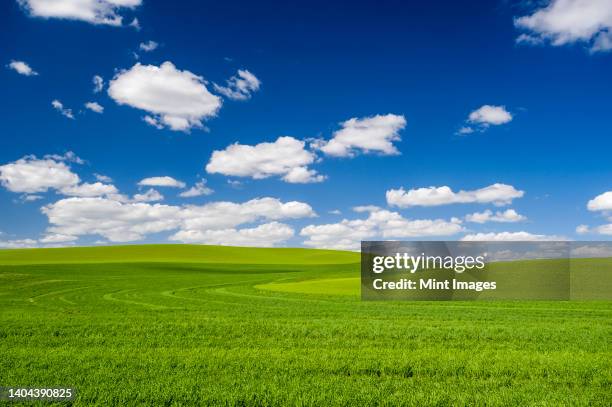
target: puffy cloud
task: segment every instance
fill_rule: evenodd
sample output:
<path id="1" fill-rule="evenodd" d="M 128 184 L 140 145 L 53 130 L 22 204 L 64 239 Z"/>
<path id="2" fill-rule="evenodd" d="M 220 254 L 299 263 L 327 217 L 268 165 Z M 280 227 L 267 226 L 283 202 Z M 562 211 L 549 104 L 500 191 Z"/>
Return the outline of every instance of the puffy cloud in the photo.
<path id="1" fill-rule="evenodd" d="M 238 70 L 237 75 L 231 77 L 227 82 L 227 86 L 221 86 L 214 83 L 214 89 L 218 92 L 230 99 L 235 100 L 246 100 L 250 98 L 251 94 L 259 90 L 261 83 L 259 79 L 253 74 L 247 70 Z"/>
<path id="2" fill-rule="evenodd" d="M 418 219 L 414 220 L 405 218 L 398 213 L 384 210 L 374 206 L 364 206 L 355 208 L 360 212 L 369 212 L 368 218 L 364 219 L 349 220 L 345 219 L 337 223 L 305 226 L 299 234 L 308 238 L 304 243 L 307 246 L 344 250 L 359 250 L 361 240 L 377 238 L 392 239 L 440 236 L 451 236 L 463 230 L 460 219 L 453 218 L 449 221 L 441 219 Z"/>
<path id="3" fill-rule="evenodd" d="M 493 222 L 510 223 L 523 221 L 527 219 L 525 216 L 519 214 L 513 209 L 508 209 L 505 211 L 498 211 L 494 213 L 490 210 L 486 210 L 483 212 L 478 212 L 470 214 L 465 217 L 468 222 L 480 223 Z"/>
<path id="4" fill-rule="evenodd" d="M 202 180 L 197 182 L 194 186 L 187 190 L 179 194 L 180 197 L 194 197 L 212 194 L 214 191 L 206 185 L 206 180 Z"/>
<path id="5" fill-rule="evenodd" d="M 145 52 L 150 52 L 156 49 L 158 49 L 157 48 L 159 44 L 157 42 L 150 40 L 149 41 L 140 43 L 139 45 L 139 49 Z"/>
<path id="6" fill-rule="evenodd" d="M 99 75 L 94 75 L 93 79 L 92 77 L 92 82 L 94 86 L 93 91 L 94 93 L 98 93 L 102 91 L 104 86 L 104 82 L 103 78 Z"/>
<path id="7" fill-rule="evenodd" d="M 143 118 L 146 122 L 159 128 L 166 127 L 176 131 L 187 131 L 194 127 L 203 127 L 202 120 L 216 116 L 221 106 L 221 99 L 208 91 L 204 79 L 186 70 L 182 71 L 178 69 L 170 62 L 165 62 L 160 66 L 135 64 L 131 69 L 119 72 L 109 83 L 108 93 L 118 104 L 131 106 L 151 113 Z"/>
<path id="8" fill-rule="evenodd" d="M 587 206 L 588 210 L 593 211 L 612 211 L 612 191 L 608 191 L 603 193 L 588 201 Z"/>
<path id="9" fill-rule="evenodd" d="M 612 223 L 608 224 L 607 224 L 596 227 L 593 229 L 595 233 L 596 233 L 604 235 L 612 235 Z"/>
<path id="10" fill-rule="evenodd" d="M 566 238 L 561 236 L 534 234 L 523 231 L 518 232 L 511 232 L 489 233 L 483 233 L 469 234 L 464 236 L 460 241 L 559 241 L 566 240 Z"/>
<path id="11" fill-rule="evenodd" d="M 532 44 L 548 42 L 555 47 L 579 42 L 588 44 L 592 52 L 612 50 L 612 3 L 608 0 L 552 0 L 547 6 L 536 10 L 533 14 L 516 18 L 514 22 L 516 27 L 527 32 L 517 37 L 517 42 Z"/>
<path id="12" fill-rule="evenodd" d="M 114 185 L 104 184 L 100 182 L 96 182 L 94 183 L 84 183 L 77 185 L 71 185 L 63 187 L 60 190 L 61 193 L 68 196 L 87 197 L 92 197 L 118 194 L 118 190 Z"/>
<path id="13" fill-rule="evenodd" d="M 64 116 L 70 119 L 74 119 L 74 116 L 72 110 L 68 108 L 64 107 L 64 105 L 58 100 L 56 99 L 51 102 L 52 107 L 62 114 Z"/>
<path id="14" fill-rule="evenodd" d="M 469 123 L 479 124 L 484 126 L 495 125 L 499 125 L 504 124 L 510 122 L 513 118 L 511 114 L 506 110 L 504 106 L 484 105 L 469 114 L 468 119 Z"/>
<path id="15" fill-rule="evenodd" d="M 164 187 L 183 188 L 187 185 L 183 182 L 175 179 L 169 176 L 159 176 L 157 177 L 151 177 L 143 179 L 139 181 L 138 185 L 143 186 L 153 186 Z"/>
<path id="16" fill-rule="evenodd" d="M 90 110 L 97 113 L 103 113 L 104 109 L 105 108 L 96 102 L 87 102 L 86 104 L 85 102 L 85 107 Z"/>
<path id="17" fill-rule="evenodd" d="M 265 142 L 252 146 L 235 143 L 220 151 L 214 151 L 205 170 L 210 173 L 219 173 L 227 175 L 260 179 L 275 176 L 281 176 L 284 181 L 291 183 L 298 183 L 321 182 L 325 177 L 306 167 L 314 162 L 316 157 L 313 153 L 305 149 L 305 143 L 292 137 L 280 137 L 274 142 Z"/>
<path id="18" fill-rule="evenodd" d="M 435 206 L 460 203 L 492 203 L 497 206 L 509 205 L 513 199 L 520 198 L 524 195 L 524 191 L 517 190 L 514 186 L 498 183 L 496 183 L 480 189 L 469 191 L 460 190 L 459 192 L 455 192 L 448 186 L 421 188 L 406 191 L 402 188 L 389 190 L 385 193 L 388 205 L 396 206 L 402 208 L 414 206 Z"/>
<path id="19" fill-rule="evenodd" d="M 50 189 L 60 190 L 75 186 L 80 182 L 78 175 L 72 172 L 70 168 L 65 162 L 55 160 L 51 158 L 38 159 L 34 156 L 27 156 L 14 162 L 0 166 L 0 184 L 11 192 L 26 193 L 30 194 L 32 193 L 45 192 Z"/>
<path id="20" fill-rule="evenodd" d="M 30 194 L 23 199 L 28 201 L 40 199 L 40 196 L 31 194 L 54 190 L 61 195 L 84 197 L 107 196 L 118 196 L 118 189 L 113 185 L 101 182 L 89 183 L 81 183 L 79 176 L 72 171 L 67 162 L 83 163 L 84 162 L 71 151 L 63 155 L 47 155 L 42 159 L 32 156 L 27 156 L 16 161 L 0 166 L 0 184 L 8 190 L 12 192 Z"/>
<path id="21" fill-rule="evenodd" d="M 121 201 L 108 198 L 84 198 L 74 197 L 60 200 L 42 208 L 42 212 L 48 217 L 50 225 L 47 231 L 51 234 L 59 234 L 72 236 L 99 235 L 113 242 L 124 242 L 140 240 L 149 234 L 167 231 L 176 231 L 170 240 L 189 242 L 209 243 L 222 241 L 226 244 L 248 245 L 249 239 L 254 243 L 259 237 L 262 241 L 256 244 L 276 244 L 292 236 L 293 230 L 274 221 L 285 219 L 296 219 L 316 215 L 308 204 L 293 201 L 284 203 L 274 198 L 266 198 L 254 199 L 243 203 L 223 202 L 214 202 L 199 206 L 177 206 Z M 270 222 L 250 229 L 237 229 L 242 225 L 264 221 Z M 232 243 L 232 236 L 237 239 Z"/>
<path id="22" fill-rule="evenodd" d="M 270 247 L 274 246 L 287 240 L 294 235 L 294 230 L 286 224 L 275 222 L 270 222 L 253 228 L 210 230 L 184 230 L 178 232 L 169 239 L 176 240 L 185 243 L 195 243 L 221 245 L 236 246 L 247 246 Z"/>
<path id="23" fill-rule="evenodd" d="M 148 189 L 145 193 L 135 194 L 133 197 L 133 201 L 138 202 L 149 202 L 160 201 L 164 199 L 164 196 L 156 190 L 151 188 L 152 189 Z"/>
<path id="24" fill-rule="evenodd" d="M 399 154 L 399 152 L 392 142 L 400 140 L 399 131 L 405 128 L 406 122 L 405 118 L 401 115 L 388 114 L 362 118 L 352 118 L 340 124 L 342 128 L 335 132 L 331 140 L 327 141 L 319 141 L 318 146 L 324 153 L 331 156 L 344 157 L 348 157 L 355 156 L 358 152 L 367 153 L 376 152 L 387 155 Z"/>
<path id="25" fill-rule="evenodd" d="M 82 198 L 74 197 L 61 200 L 43 207 L 42 211 L 47 217 L 51 225 L 48 229 L 49 233 L 64 234 L 74 236 L 97 234 L 102 236 L 113 242 L 124 242 L 140 240 L 147 234 L 170 230 L 178 227 L 180 208 L 176 207 L 158 204 L 152 205 L 144 203 L 125 203 L 105 198 Z"/>
<path id="26" fill-rule="evenodd" d="M 26 62 L 22 61 L 19 61 L 13 60 L 8 64 L 8 68 L 9 68 L 24 76 L 35 76 L 39 74 L 31 68 Z"/>
<path id="27" fill-rule="evenodd" d="M 142 0 L 17 0 L 20 5 L 33 17 L 66 19 L 83 21 L 95 24 L 117 26 L 121 26 L 123 18 L 119 13 L 123 9 L 133 9 L 141 5 Z"/>

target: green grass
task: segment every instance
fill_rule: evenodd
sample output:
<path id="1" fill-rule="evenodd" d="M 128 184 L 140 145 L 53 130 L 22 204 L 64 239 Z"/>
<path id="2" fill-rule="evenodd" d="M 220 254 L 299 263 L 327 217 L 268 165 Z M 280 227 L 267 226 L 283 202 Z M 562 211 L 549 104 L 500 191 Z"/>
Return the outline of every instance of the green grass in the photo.
<path id="1" fill-rule="evenodd" d="M 254 249 L 195 246 L 129 246 L 125 247 L 0 251 L 0 270 L 0 386 L 74 386 L 79 393 L 73 405 L 415 405 L 597 405 L 612 405 L 612 301 L 572 302 L 360 302 L 358 254 L 292 249 Z"/>

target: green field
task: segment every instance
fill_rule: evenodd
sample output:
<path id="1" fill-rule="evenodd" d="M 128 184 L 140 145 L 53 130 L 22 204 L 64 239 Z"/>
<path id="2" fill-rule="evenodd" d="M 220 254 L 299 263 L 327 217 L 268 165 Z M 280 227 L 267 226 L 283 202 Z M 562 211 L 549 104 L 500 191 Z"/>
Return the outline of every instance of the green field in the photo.
<path id="1" fill-rule="evenodd" d="M 359 254 L 301 249 L 255 249 L 202 246 L 164 245 L 60 249 L 0 250 L 0 386 L 72 386 L 78 390 L 74 405 L 359 405 L 536 405 L 541 406 L 612 405 L 612 301 L 542 302 L 362 302 L 359 298 Z"/>

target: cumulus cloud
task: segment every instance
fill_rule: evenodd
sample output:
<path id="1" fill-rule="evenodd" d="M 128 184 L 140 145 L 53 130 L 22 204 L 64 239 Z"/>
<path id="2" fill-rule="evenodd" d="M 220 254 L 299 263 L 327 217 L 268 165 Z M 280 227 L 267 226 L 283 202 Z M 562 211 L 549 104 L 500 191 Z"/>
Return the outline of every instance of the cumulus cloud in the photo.
<path id="1" fill-rule="evenodd" d="M 178 232 L 169 239 L 179 241 L 185 243 L 212 244 L 217 245 L 271 247 L 290 239 L 294 234 L 294 230 L 289 226 L 285 224 L 277 222 L 271 222 L 252 228 L 235 229 L 235 228 L 216 230 L 184 230 Z"/>
<path id="2" fill-rule="evenodd" d="M 256 179 L 261 179 L 273 176 L 281 176 L 284 181 L 291 183 L 307 183 L 324 181 L 325 177 L 307 167 L 315 161 L 316 156 L 305 148 L 305 143 L 292 137 L 280 137 L 274 142 L 265 142 L 252 146 L 235 143 L 229 146 L 224 150 L 214 151 L 206 167 L 206 172 L 242 177 L 250 177 Z"/>
<path id="3" fill-rule="evenodd" d="M 547 6 L 537 9 L 530 15 L 519 17 L 514 20 L 515 26 L 526 32 L 517 37 L 517 42 L 531 44 L 549 43 L 554 46 L 561 46 L 569 44 L 580 43 L 586 44 L 590 48 L 591 52 L 606 51 L 612 50 L 612 3 L 608 0 L 552 0 Z"/>
<path id="4" fill-rule="evenodd" d="M 406 191 L 402 188 L 389 190 L 385 193 L 388 205 L 404 208 L 415 206 L 436 206 L 449 204 L 466 203 L 492 203 L 497 206 L 509 205 L 513 199 L 520 198 L 524 195 L 524 191 L 518 190 L 513 186 L 499 183 L 495 183 L 486 187 L 475 190 L 468 191 L 462 190 L 455 192 L 447 186 L 412 189 Z"/>
<path id="5" fill-rule="evenodd" d="M 247 70 L 238 70 L 237 75 L 231 77 L 227 82 L 227 86 L 221 86 L 217 84 L 214 84 L 214 89 L 221 94 L 232 100 L 246 100 L 250 98 L 253 93 L 259 90 L 261 83 L 259 79 L 253 74 Z"/>
<path id="6" fill-rule="evenodd" d="M 70 119 L 74 119 L 74 116 L 72 110 L 68 108 L 64 107 L 64 105 L 58 100 L 56 99 L 51 102 L 52 107 L 59 112 L 64 116 Z"/>
<path id="7" fill-rule="evenodd" d="M 586 234 L 590 232 L 590 229 L 588 225 L 582 224 L 578 226 L 577 226 L 575 230 L 577 234 Z"/>
<path id="8" fill-rule="evenodd" d="M 340 124 L 342 128 L 334 133 L 332 138 L 328 141 L 321 140 L 317 143 L 317 147 L 327 155 L 341 157 L 350 157 L 354 156 L 358 153 L 370 153 L 374 152 L 386 155 L 395 155 L 400 153 L 392 142 L 401 140 L 399 133 L 406 126 L 406 121 L 403 115 L 388 114 L 362 118 L 352 118 Z"/>
<path id="9" fill-rule="evenodd" d="M 612 191 L 608 191 L 603 193 L 588 201 L 587 206 L 588 210 L 593 211 L 612 211 Z"/>
<path id="10" fill-rule="evenodd" d="M 94 176 L 98 181 L 106 183 L 110 183 L 112 182 L 112 178 L 108 176 L 96 173 L 93 173 Z"/>
<path id="11" fill-rule="evenodd" d="M 274 198 L 266 198 L 254 199 L 243 203 L 223 202 L 214 202 L 199 206 L 176 206 L 135 202 L 123 202 L 107 198 L 78 198 L 74 197 L 61 200 L 43 207 L 42 211 L 49 219 L 48 233 L 74 236 L 99 235 L 113 242 L 124 242 L 140 240 L 149 234 L 176 230 L 170 239 L 175 241 L 209 243 L 223 241 L 224 244 L 236 244 L 247 245 L 247 239 L 252 238 L 255 245 L 257 238 L 262 238 L 262 243 L 276 244 L 280 242 L 282 236 L 291 237 L 286 228 L 275 222 L 284 219 L 296 219 L 316 215 L 308 204 L 294 201 L 284 203 Z M 269 224 L 247 229 L 240 229 L 239 226 L 263 221 Z M 236 242 L 222 240 L 231 236 L 236 237 Z"/>
<path id="12" fill-rule="evenodd" d="M 511 223 L 523 221 L 527 219 L 525 216 L 519 214 L 513 209 L 508 209 L 504 211 L 498 211 L 494 213 L 490 210 L 486 210 L 483 212 L 478 212 L 470 214 L 465 217 L 466 221 L 476 223 L 496 222 L 507 223 Z"/>
<path id="13" fill-rule="evenodd" d="M 149 202 L 162 201 L 164 198 L 164 196 L 156 190 L 151 188 L 146 191 L 147 192 L 136 194 L 133 197 L 133 201 L 138 202 Z"/>
<path id="14" fill-rule="evenodd" d="M 511 113 L 503 106 L 484 105 L 479 108 L 471 112 L 468 117 L 467 122 L 470 126 L 464 126 L 459 129 L 457 133 L 459 135 L 467 135 L 473 133 L 477 130 L 482 131 L 493 125 L 496 126 L 508 123 L 508 122 L 512 121 L 513 117 Z"/>
<path id="15" fill-rule="evenodd" d="M 489 233 L 483 233 L 469 234 L 464 236 L 460 241 L 558 241 L 567 240 L 564 236 L 533 234 L 525 231 L 521 231 L 519 232 L 511 232 Z"/>
<path id="16" fill-rule="evenodd" d="M 98 25 L 122 26 L 123 17 L 119 13 L 127 9 L 134 9 L 142 4 L 142 0 L 17 0 L 21 7 L 28 12 L 30 16 L 34 17 L 67 19 L 83 21 Z"/>
<path id="17" fill-rule="evenodd" d="M 158 46 L 159 45 L 157 42 L 150 40 L 149 41 L 140 43 L 139 46 L 139 48 L 141 51 L 148 52 L 154 51 Z"/>
<path id="18" fill-rule="evenodd" d="M 27 156 L 13 162 L 0 166 L 0 184 L 8 190 L 12 192 L 29 194 L 23 199 L 27 201 L 41 198 L 36 194 L 53 190 L 61 195 L 83 197 L 106 196 L 118 196 L 118 189 L 113 185 L 101 182 L 89 183 L 82 183 L 78 175 L 70 169 L 69 162 L 83 163 L 84 162 L 71 151 L 63 155 L 48 155 L 41 159 L 34 156 Z"/>
<path id="19" fill-rule="evenodd" d="M 93 89 L 93 91 L 94 93 L 98 93 L 102 91 L 104 86 L 104 82 L 103 78 L 99 75 L 94 75 L 93 79 L 92 77 L 92 82 L 94 86 Z"/>
<path id="20" fill-rule="evenodd" d="M 203 78 L 185 70 L 179 70 L 170 62 L 164 62 L 161 66 L 145 65 L 138 63 L 128 70 L 121 71 L 109 82 L 108 95 L 120 105 L 126 105 L 151 113 L 143 119 L 148 123 L 158 128 L 167 127 L 172 130 L 179 131 L 187 131 L 195 127 L 199 128 L 203 127 L 202 121 L 208 118 L 215 117 L 222 104 L 220 98 L 210 93 Z"/>
<path id="21" fill-rule="evenodd" d="M 12 60 L 7 66 L 11 69 L 22 75 L 27 76 L 35 76 L 39 74 L 31 68 L 26 62 L 22 61 L 20 61 Z"/>
<path id="22" fill-rule="evenodd" d="M 209 195 L 213 193 L 214 191 L 206 185 L 206 180 L 197 181 L 196 184 L 187 190 L 179 194 L 180 197 L 196 197 L 200 196 Z"/>
<path id="23" fill-rule="evenodd" d="M 105 108 L 96 102 L 87 102 L 86 104 L 85 102 L 85 107 L 90 110 L 96 113 L 100 113 L 99 114 L 103 113 L 104 109 Z"/>
<path id="24" fill-rule="evenodd" d="M 187 185 L 183 182 L 175 179 L 169 176 L 159 176 L 153 177 L 145 178 L 138 182 L 138 186 L 149 186 L 166 187 L 179 188 L 183 188 Z"/>
<path id="25" fill-rule="evenodd" d="M 117 188 L 113 185 L 108 184 L 104 184 L 100 182 L 93 183 L 84 183 L 77 185 L 71 185 L 63 187 L 58 191 L 67 196 L 88 197 L 92 197 L 118 194 Z"/>
<path id="26" fill-rule="evenodd" d="M 32 193 L 46 192 L 50 189 L 60 190 L 77 185 L 80 181 L 78 175 L 72 172 L 70 168 L 65 162 L 56 160 L 51 158 L 38 159 L 34 156 L 27 156 L 16 161 L 0 166 L 0 183 L 8 190 L 12 192 L 33 194 Z"/>
<path id="27" fill-rule="evenodd" d="M 352 220 L 344 219 L 340 222 L 327 224 L 306 226 L 301 230 L 300 235 L 308 238 L 303 244 L 312 247 L 345 250 L 358 250 L 360 246 L 360 241 L 373 238 L 394 239 L 441 236 L 449 236 L 459 233 L 463 228 L 459 219 L 454 218 L 449 221 L 441 219 L 408 219 L 396 212 L 381 209 L 374 206 L 363 206 L 355 208 L 358 212 L 367 212 L 369 216 L 365 219 L 358 219 Z"/>
<path id="28" fill-rule="evenodd" d="M 50 244 L 55 244 L 72 242 L 77 240 L 78 238 L 74 236 L 69 235 L 55 234 L 49 234 L 39 240 L 41 243 Z"/>

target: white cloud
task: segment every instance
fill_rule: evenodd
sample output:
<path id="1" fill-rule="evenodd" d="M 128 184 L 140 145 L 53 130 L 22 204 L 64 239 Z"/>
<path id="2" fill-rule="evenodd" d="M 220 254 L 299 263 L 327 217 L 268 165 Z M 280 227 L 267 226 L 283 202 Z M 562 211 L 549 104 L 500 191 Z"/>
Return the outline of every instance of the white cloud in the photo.
<path id="1" fill-rule="evenodd" d="M 254 199 L 243 203 L 223 202 L 214 202 L 199 206 L 174 206 L 158 204 L 123 202 L 107 198 L 66 198 L 42 208 L 42 212 L 48 217 L 50 225 L 48 233 L 74 236 L 91 235 L 99 235 L 113 242 L 124 242 L 140 240 L 149 234 L 177 230 L 170 240 L 190 242 L 212 242 L 233 236 L 237 239 L 234 244 L 247 244 L 247 238 L 262 239 L 261 244 L 278 244 L 282 236 L 290 236 L 282 225 L 274 222 L 283 219 L 293 219 L 314 216 L 314 212 L 308 204 L 293 201 L 284 203 L 274 198 L 266 198 Z M 272 226 L 238 229 L 239 226 L 262 221 L 272 221 Z"/>
<path id="2" fill-rule="evenodd" d="M 507 123 L 511 121 L 514 117 L 502 106 L 484 105 L 479 108 L 471 112 L 468 117 L 468 122 L 486 127 L 492 125 L 499 125 Z"/>
<path id="3" fill-rule="evenodd" d="M 388 205 L 404 208 L 414 206 L 433 206 L 462 203 L 492 203 L 497 206 L 509 205 L 513 199 L 520 198 L 524 195 L 524 191 L 520 191 L 510 185 L 496 183 L 480 189 L 469 191 L 460 190 L 459 192 L 455 192 L 448 186 L 421 188 L 406 191 L 402 188 L 389 190 L 385 193 Z"/>
<path id="4" fill-rule="evenodd" d="M 80 181 L 78 175 L 72 172 L 69 166 L 64 162 L 55 160 L 50 158 L 38 159 L 34 156 L 27 156 L 14 162 L 0 166 L 0 184 L 11 192 L 26 193 L 30 194 L 33 193 L 45 192 L 50 189 L 54 189 L 59 190 L 77 185 Z"/>
<path id="5" fill-rule="evenodd" d="M 246 246 L 271 247 L 290 239 L 294 234 L 294 230 L 286 224 L 275 222 L 270 222 L 253 228 L 210 230 L 186 230 L 178 232 L 169 239 L 179 241 L 186 243 L 193 243 L 236 246 Z"/>
<path id="6" fill-rule="evenodd" d="M 137 31 L 139 31 L 141 30 L 141 26 L 139 22 L 138 18 L 132 18 L 134 19 L 130 22 L 129 26 L 133 28 Z"/>
<path id="7" fill-rule="evenodd" d="M 153 51 L 158 48 L 158 43 L 154 41 L 150 40 L 149 41 L 140 43 L 139 45 L 139 49 L 145 52 L 149 52 Z"/>
<path id="8" fill-rule="evenodd" d="M 593 211 L 612 211 L 612 191 L 607 191 L 588 201 L 587 206 L 588 210 Z"/>
<path id="9" fill-rule="evenodd" d="M 0 184 L 8 190 L 12 192 L 29 194 L 23 200 L 29 201 L 40 199 L 40 196 L 32 194 L 55 190 L 58 194 L 81 197 L 112 196 L 118 197 L 118 189 L 113 185 L 101 182 L 89 183 L 81 183 L 79 176 L 72 171 L 67 162 L 83 163 L 84 162 L 71 151 L 63 155 L 47 155 L 42 159 L 32 156 L 27 156 L 13 162 L 0 166 Z"/>
<path id="10" fill-rule="evenodd" d="M 125 203 L 105 198 L 82 198 L 74 197 L 60 200 L 52 204 L 43 207 L 42 212 L 47 216 L 51 226 L 47 229 L 51 233 L 63 234 L 75 236 L 98 234 L 113 242 L 124 242 L 140 240 L 147 234 L 165 231 L 178 227 L 180 208 L 158 204 L 153 205 L 144 203 Z"/>
<path id="11" fill-rule="evenodd" d="M 110 183 L 112 182 L 112 178 L 108 176 L 100 174 L 94 173 L 94 177 L 99 181 L 105 183 Z"/>
<path id="12" fill-rule="evenodd" d="M 194 186 L 187 190 L 179 194 L 180 197 L 194 197 L 212 194 L 214 191 L 206 185 L 206 180 L 202 180 L 197 182 Z"/>
<path id="13" fill-rule="evenodd" d="M 94 93 L 98 93 L 102 91 L 104 86 L 104 82 L 103 78 L 99 75 L 94 75 L 93 79 L 92 77 L 92 82 L 94 86 L 93 91 Z"/>
<path id="14" fill-rule="evenodd" d="M 142 0 L 17 0 L 20 5 L 33 17 L 66 19 L 83 21 L 95 24 L 117 26 L 121 26 L 123 17 L 118 13 L 124 9 L 133 9 L 141 5 Z"/>
<path id="15" fill-rule="evenodd" d="M 582 224 L 578 226 L 577 226 L 575 230 L 577 234 L 586 234 L 590 232 L 589 226 L 587 225 Z"/>
<path id="16" fill-rule="evenodd" d="M 594 232 L 599 234 L 606 235 L 612 235 L 612 223 L 608 224 L 607 224 L 599 226 L 595 228 L 594 227 Z"/>
<path id="17" fill-rule="evenodd" d="M 149 202 L 162 201 L 164 198 L 164 196 L 156 190 L 151 188 L 146 191 L 146 192 L 138 194 L 133 195 L 133 201 L 138 202 Z"/>
<path id="18" fill-rule="evenodd" d="M 401 140 L 399 133 L 406 126 L 406 121 L 403 115 L 388 114 L 362 118 L 353 118 L 341 123 L 342 128 L 335 132 L 331 140 L 327 141 L 319 141 L 318 146 L 324 153 L 331 156 L 344 157 L 350 157 L 355 156 L 358 152 L 365 153 L 375 152 L 386 155 L 395 155 L 400 153 L 392 142 Z"/>
<path id="19" fill-rule="evenodd" d="M 494 213 L 490 210 L 486 210 L 483 212 L 478 212 L 470 214 L 465 217 L 466 221 L 476 223 L 497 222 L 506 223 L 510 223 L 523 221 L 527 219 L 525 216 L 519 214 L 513 209 L 508 209 L 504 211 L 498 211 Z"/>
<path id="20" fill-rule="evenodd" d="M 37 241 L 32 239 L 18 239 L 16 240 L 0 241 L 0 248 L 15 249 L 26 248 L 30 248 L 37 247 Z"/>
<path id="21" fill-rule="evenodd" d="M 31 68 L 26 62 L 22 61 L 20 61 L 12 60 L 8 65 L 9 68 L 12 69 L 18 73 L 25 76 L 35 76 L 39 74 Z"/>
<path id="22" fill-rule="evenodd" d="M 518 232 L 485 233 L 468 234 L 461 238 L 461 241 L 557 241 L 566 240 L 566 238 L 561 236 L 534 234 L 523 231 Z"/>
<path id="23" fill-rule="evenodd" d="M 524 43 L 539 43 L 548 42 L 555 47 L 579 42 L 589 45 L 592 52 L 612 50 L 612 2 L 608 0 L 552 0 L 547 6 L 536 10 L 533 14 L 521 17 L 515 19 L 515 26 L 529 34 L 521 34 L 516 42 Z"/>
<path id="24" fill-rule="evenodd" d="M 235 100 L 246 100 L 250 98 L 253 93 L 259 90 L 261 83 L 259 79 L 253 74 L 247 70 L 238 70 L 237 75 L 231 77 L 227 82 L 227 86 L 221 86 L 214 83 L 214 89 L 218 92 L 230 99 Z"/>
<path id="25" fill-rule="evenodd" d="M 358 250 L 360 246 L 360 241 L 373 238 L 394 239 L 440 236 L 451 236 L 463 230 L 460 219 L 453 218 L 449 221 L 441 219 L 408 219 L 395 212 L 384 210 L 374 206 L 363 206 L 355 208 L 361 212 L 369 212 L 368 218 L 364 219 L 349 220 L 345 219 L 337 223 L 305 226 L 299 234 L 308 238 L 304 243 L 306 246 L 344 250 Z"/>
<path id="26" fill-rule="evenodd" d="M 467 126 L 463 126 L 458 130 L 456 134 L 461 135 L 473 134 L 474 130 L 472 127 Z"/>
<path id="27" fill-rule="evenodd" d="M 153 114 L 145 116 L 144 121 L 159 128 L 164 126 L 176 131 L 187 131 L 195 127 L 203 127 L 202 120 L 216 116 L 222 104 L 220 98 L 210 93 L 203 78 L 185 70 L 179 70 L 170 62 L 165 62 L 160 66 L 135 64 L 131 69 L 119 72 L 109 83 L 108 93 L 118 104 L 131 106 Z"/>
<path id="28" fill-rule="evenodd" d="M 243 177 L 250 177 L 256 179 L 261 179 L 273 176 L 281 176 L 284 181 L 291 183 L 298 183 L 321 182 L 325 177 L 306 167 L 315 161 L 316 156 L 305 148 L 305 143 L 292 137 L 280 137 L 274 142 L 265 142 L 252 146 L 235 143 L 229 146 L 224 150 L 214 151 L 206 167 L 206 172 Z"/>
<path id="29" fill-rule="evenodd" d="M 66 243 L 75 241 L 78 239 L 76 236 L 57 234 L 49 234 L 39 240 L 42 243 L 51 244 Z"/>
<path id="30" fill-rule="evenodd" d="M 65 106 L 58 100 L 56 99 L 51 102 L 52 107 L 62 114 L 64 116 L 70 119 L 74 119 L 74 116 L 71 109 L 67 108 L 63 107 Z"/>
<path id="31" fill-rule="evenodd" d="M 159 176 L 157 177 L 151 177 L 143 179 L 139 181 L 138 185 L 143 186 L 153 186 L 164 187 L 183 188 L 187 185 L 183 182 L 168 176 Z"/>
<path id="32" fill-rule="evenodd" d="M 108 184 L 104 184 L 100 182 L 93 183 L 84 183 L 77 185 L 72 185 L 66 186 L 60 189 L 61 193 L 68 196 L 85 197 L 93 197 L 118 194 L 117 188 L 113 185 Z"/>
<path id="33" fill-rule="evenodd" d="M 103 113 L 104 109 L 105 108 L 96 102 L 88 102 L 84 104 L 86 108 L 92 111 L 100 114 Z"/>

